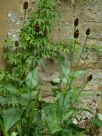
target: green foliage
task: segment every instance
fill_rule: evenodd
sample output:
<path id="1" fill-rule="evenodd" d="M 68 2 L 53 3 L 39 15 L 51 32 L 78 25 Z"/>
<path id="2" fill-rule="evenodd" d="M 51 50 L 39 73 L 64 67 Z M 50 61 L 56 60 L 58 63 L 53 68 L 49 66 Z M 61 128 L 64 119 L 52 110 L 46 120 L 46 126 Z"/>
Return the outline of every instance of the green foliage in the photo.
<path id="1" fill-rule="evenodd" d="M 38 72 L 37 68 L 35 69 L 29 73 L 27 77 L 26 78 L 26 84 L 28 88 L 32 89 L 37 86 L 39 82 L 37 81 L 39 81 Z"/>
<path id="2" fill-rule="evenodd" d="M 34 100 L 36 99 L 38 95 L 37 95 L 39 91 L 37 91 L 38 89 L 36 88 L 34 90 L 33 86 L 28 87 L 30 86 L 28 86 L 30 82 L 33 83 L 33 82 L 37 83 L 37 84 L 34 85 L 35 88 L 36 86 L 38 83 L 38 80 L 35 76 L 37 74 L 35 69 L 35 71 L 31 71 L 33 72 L 29 74 L 34 76 L 29 76 L 28 74 L 27 78 L 26 83 L 23 87 L 19 88 L 15 87 L 11 84 L 7 85 L 8 84 L 3 85 L 3 83 L 0 87 L 0 92 L 1 90 L 2 94 L 0 101 L 0 105 L 2 105 L 1 109 L 2 109 L 0 113 L 0 118 L 2 118 L 1 122 L 4 123 L 4 131 L 5 133 L 8 132 L 13 129 L 13 131 L 16 131 L 16 129 L 18 129 L 18 125 L 20 130 L 17 131 L 19 132 L 20 133 L 18 134 L 23 136 L 24 133 L 28 133 L 26 132 L 22 132 L 23 130 L 27 125 L 26 123 L 29 123 L 30 117 L 31 114 L 29 114 L 34 106 L 33 106 L 35 102 Z M 22 125 L 23 122 L 23 127 Z"/>
<path id="3" fill-rule="evenodd" d="M 98 113 L 95 119 L 92 120 L 92 122 L 95 126 L 99 128 L 102 127 L 102 114 Z"/>
<path id="4" fill-rule="evenodd" d="M 37 67 L 29 73 L 28 74 L 25 79 L 25 83 L 23 83 L 23 86 L 14 86 L 11 81 L 11 84 L 5 83 L 4 85 L 1 81 L 0 90 L 1 93 L 2 91 L 2 95 L 0 101 L 0 102 L 2 110 L 0 114 L 1 119 L 1 124 L 5 125 L 4 126 L 4 129 L 2 129 L 4 136 L 6 136 L 6 132 L 9 136 L 10 135 L 14 132 L 16 132 L 19 136 L 23 136 L 25 135 L 30 136 L 35 136 L 48 135 L 57 136 L 62 135 L 60 136 L 65 136 L 68 134 L 74 136 L 83 135 L 87 132 L 86 128 L 81 128 L 80 126 L 73 123 L 73 120 L 76 115 L 76 114 L 85 109 L 82 109 L 75 106 L 79 103 L 80 89 L 73 89 L 68 87 L 71 83 L 67 82 L 67 86 L 63 91 L 59 88 L 59 84 L 58 87 L 53 92 L 54 101 L 52 103 L 50 102 L 43 101 L 43 100 L 40 95 L 39 80 L 38 78 L 39 76 L 37 72 Z M 68 72 L 68 76 L 64 75 L 67 71 L 67 68 L 64 57 L 62 62 L 61 58 L 62 74 L 60 81 L 61 79 L 61 82 L 64 76 L 67 80 L 73 80 L 80 75 L 80 72 L 75 72 L 78 73 L 73 76 L 70 76 L 70 72 Z"/>
<path id="5" fill-rule="evenodd" d="M 54 23 L 55 18 L 57 14 L 56 10 L 55 1 L 53 0 L 46 1 L 44 0 L 40 0 L 39 3 L 38 9 L 34 15 L 33 14 L 26 25 L 25 23 L 25 25 L 21 32 L 20 31 L 19 41 L 12 41 L 11 39 L 7 39 L 5 43 L 4 49 L 5 55 L 4 53 L 4 58 L 7 62 L 8 66 L 7 65 L 7 70 L 9 66 L 10 67 L 10 71 L 12 71 L 12 75 L 16 76 L 18 78 L 22 78 L 24 79 L 27 74 L 39 63 L 39 59 L 43 58 L 44 57 L 52 56 L 56 54 L 56 47 L 54 50 L 53 46 L 53 42 L 52 44 L 48 39 L 47 34 L 50 30 L 52 23 Z M 39 27 L 37 28 L 37 25 Z"/>
<path id="6" fill-rule="evenodd" d="M 57 1 L 53 0 L 46 1 L 44 0 L 40 0 L 39 7 L 38 5 L 38 10 L 35 16 L 35 20 L 31 20 L 34 22 L 32 22 L 34 26 L 35 25 L 38 24 L 41 28 L 41 29 L 40 33 L 44 35 L 48 33 L 49 31 L 50 33 L 50 27 L 54 22 L 55 19 L 57 15 L 56 7 L 56 3 L 55 2 Z"/>
<path id="7" fill-rule="evenodd" d="M 49 129 L 51 134 L 54 135 L 68 135 L 66 134 L 75 135 L 79 134 L 84 131 L 86 130 L 83 129 L 79 131 L 78 130 L 78 129 L 74 131 L 74 127 L 76 126 L 77 128 L 78 126 L 73 124 L 72 120 L 75 115 L 79 110 L 77 109 L 73 106 L 72 105 L 75 100 L 70 97 L 74 97 L 75 93 L 73 96 L 73 91 L 74 91 L 76 90 L 71 90 L 65 93 L 66 92 L 58 92 L 56 96 L 57 100 L 52 104 L 51 103 L 48 107 L 47 106 L 45 110 L 47 110 L 47 114 L 45 117 L 45 120 L 48 126 L 48 130 Z M 47 119 L 46 117 L 47 116 Z"/>
<path id="8" fill-rule="evenodd" d="M 4 59 L 6 62 L 6 68 L 0 72 L 0 127 L 4 135 L 5 136 L 12 136 L 15 134 L 19 136 L 68 136 L 66 135 L 73 136 L 86 136 L 87 128 L 82 128 L 78 125 L 74 124 L 73 120 L 78 112 L 85 110 L 89 110 L 76 107 L 76 106 L 80 101 L 80 94 L 83 88 L 72 88 L 72 82 L 78 77 L 85 72 L 81 70 L 77 71 L 71 71 L 72 69 L 70 61 L 72 60 L 73 56 L 77 56 L 81 57 L 83 48 L 81 48 L 79 43 L 75 39 L 67 42 L 54 43 L 49 40 L 47 35 L 51 30 L 52 25 L 58 15 L 56 8 L 56 0 L 40 0 L 37 11 L 34 13 L 32 15 L 21 31 L 19 37 L 19 41 L 13 41 L 10 39 L 5 40 L 4 53 Z M 40 91 L 40 85 L 38 67 L 43 59 L 49 57 L 53 56 L 59 58 L 61 66 L 61 74 L 59 78 L 54 80 L 53 82 L 57 83 L 56 88 L 53 89 L 53 97 L 54 99 L 52 103 L 45 100 L 41 98 Z M 98 116 L 92 123 L 98 126 L 101 126 L 101 115 Z M 66 84 L 65 88 L 63 89 L 60 87 L 63 82 Z"/>
<path id="9" fill-rule="evenodd" d="M 9 129 L 10 130 L 11 127 L 16 124 L 16 122 L 20 120 L 22 113 L 22 111 L 16 109 L 10 108 L 12 109 L 5 110 L 3 114 L 3 119 L 6 133 Z"/>
<path id="10" fill-rule="evenodd" d="M 39 0 L 38 10 L 33 14 L 32 15 L 27 24 L 26 23 L 20 33 L 19 37 L 19 41 L 12 41 L 11 39 L 7 39 L 5 42 L 4 51 L 4 59 L 6 60 L 7 64 L 7 70 L 9 70 L 12 75 L 13 76 L 17 78 L 19 80 L 23 80 L 30 71 L 40 63 L 40 59 L 42 59 L 46 57 L 57 56 L 60 51 L 68 52 L 69 51 L 66 45 L 66 47 L 65 48 L 65 44 L 60 43 L 58 44 L 51 42 L 48 38 L 47 34 L 50 32 L 52 25 L 57 17 L 56 4 L 55 0 L 51 0 L 47 1 L 45 0 L 41 0 L 40 2 Z"/>

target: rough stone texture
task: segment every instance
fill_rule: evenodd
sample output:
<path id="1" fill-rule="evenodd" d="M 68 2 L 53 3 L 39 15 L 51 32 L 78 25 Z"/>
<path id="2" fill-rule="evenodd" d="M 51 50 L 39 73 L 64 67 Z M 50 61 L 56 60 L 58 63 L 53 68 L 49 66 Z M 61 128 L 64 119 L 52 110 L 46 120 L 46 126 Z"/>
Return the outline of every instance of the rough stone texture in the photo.
<path id="1" fill-rule="evenodd" d="M 65 2 L 61 2 L 58 6 L 58 8 L 60 12 L 60 17 L 57 19 L 59 20 L 55 25 L 54 23 L 54 28 L 52 34 L 52 38 L 55 42 L 56 41 L 62 40 L 68 38 L 73 38 L 73 21 L 76 17 L 77 18 L 80 20 L 78 28 L 79 28 L 80 32 L 80 39 L 82 42 L 84 38 L 85 40 L 85 32 L 87 28 L 89 28 L 91 29 L 91 33 L 89 41 L 93 43 L 93 42 L 98 44 L 102 44 L 102 27 L 102 0 L 97 0 L 89 1 L 85 0 L 83 1 L 77 2 L 75 8 L 73 7 L 75 6 L 66 0 Z"/>
<path id="2" fill-rule="evenodd" d="M 7 16 L 8 12 L 13 11 L 18 11 L 19 7 L 19 5 L 16 0 L 0 0 L 0 69 L 3 68 L 4 65 L 2 59 L 3 52 L 2 49 L 4 42 L 5 38 L 6 40 L 8 30 L 9 28 L 8 27 L 8 23 Z"/>

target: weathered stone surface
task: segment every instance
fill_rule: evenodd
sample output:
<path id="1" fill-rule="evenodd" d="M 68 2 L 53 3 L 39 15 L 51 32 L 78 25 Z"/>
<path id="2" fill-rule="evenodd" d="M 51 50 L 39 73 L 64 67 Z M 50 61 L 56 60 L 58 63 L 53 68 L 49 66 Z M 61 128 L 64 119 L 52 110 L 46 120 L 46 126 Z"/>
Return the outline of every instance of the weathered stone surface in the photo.
<path id="1" fill-rule="evenodd" d="M 74 9 L 74 5 L 69 2 L 70 1 L 61 2 L 61 3 L 58 7 L 60 14 L 60 16 L 57 23 L 55 25 L 54 23 L 54 28 L 52 33 L 52 37 L 50 34 L 50 37 L 55 41 L 63 40 L 73 38 L 73 29 L 74 29 L 73 25 L 73 21 L 75 18 L 79 18 L 79 25 L 78 27 L 80 31 L 80 41 L 84 41 L 85 39 L 85 32 L 87 28 L 89 28 L 91 29 L 91 33 L 89 41 L 91 43 L 101 44 L 102 40 L 102 26 L 101 28 L 102 22 L 102 0 L 87 1 L 88 0 L 84 1 L 76 2 L 76 5 Z"/>

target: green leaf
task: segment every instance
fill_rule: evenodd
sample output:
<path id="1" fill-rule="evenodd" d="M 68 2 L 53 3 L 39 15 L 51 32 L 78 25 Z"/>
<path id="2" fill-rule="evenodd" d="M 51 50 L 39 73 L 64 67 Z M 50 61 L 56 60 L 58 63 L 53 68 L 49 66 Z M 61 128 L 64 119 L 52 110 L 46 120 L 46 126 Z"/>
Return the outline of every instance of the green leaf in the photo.
<path id="1" fill-rule="evenodd" d="M 68 111 L 67 112 L 63 114 L 63 120 L 67 120 L 71 118 L 72 118 L 72 117 L 75 112 L 75 110 L 68 109 L 70 110 Z"/>
<path id="2" fill-rule="evenodd" d="M 46 117 L 45 116 L 44 120 L 46 123 L 48 127 L 49 131 L 51 131 L 52 135 L 53 134 L 57 132 L 59 132 L 63 129 L 62 128 L 60 124 L 62 123 L 61 120 L 62 122 L 61 117 L 62 119 L 61 114 L 62 110 L 61 112 L 58 101 L 54 102 L 56 103 L 50 104 L 45 108 L 44 112 L 48 114 L 46 115 L 45 113 Z"/>
<path id="3" fill-rule="evenodd" d="M 100 127 L 102 127 L 102 120 L 96 119 L 95 118 L 92 122 L 95 126 Z"/>
<path id="4" fill-rule="evenodd" d="M 50 130 L 52 134 L 53 134 L 62 130 L 63 129 L 59 126 L 58 122 L 57 117 L 52 115 L 53 116 L 48 116 L 47 123 Z"/>
<path id="5" fill-rule="evenodd" d="M 14 94 L 18 91 L 17 90 L 13 85 L 9 84 L 1 84 L 0 87 L 0 91 L 3 91 L 1 90 L 9 92 L 13 94 Z"/>
<path id="6" fill-rule="evenodd" d="M 19 134 L 16 132 L 12 132 L 11 136 L 17 136 Z"/>
<path id="7" fill-rule="evenodd" d="M 26 78 L 26 83 L 27 87 L 31 89 L 35 88 L 38 84 L 39 81 L 38 70 L 36 67 L 34 70 L 30 72 Z"/>
<path id="8" fill-rule="evenodd" d="M 0 104 L 4 104 L 5 98 L 1 96 L 0 97 Z"/>
<path id="9" fill-rule="evenodd" d="M 3 80 L 5 76 L 5 72 L 4 71 L 0 71 L 0 81 L 2 81 Z"/>
<path id="10" fill-rule="evenodd" d="M 98 113 L 97 116 L 98 119 L 102 121 L 102 114 Z"/>
<path id="11" fill-rule="evenodd" d="M 102 114 L 98 113 L 96 116 L 96 119 L 93 119 L 92 122 L 95 126 L 100 127 L 102 127 Z"/>
<path id="12" fill-rule="evenodd" d="M 17 122 L 18 121 L 19 121 L 23 112 L 23 111 L 18 110 L 18 109 L 11 108 L 9 109 L 4 111 L 3 114 L 3 118 L 5 129 L 6 132 L 10 130 L 10 128 L 12 128 Z"/>
<path id="13" fill-rule="evenodd" d="M 16 104 L 27 105 L 28 101 L 29 100 L 21 96 L 11 95 L 9 96 L 7 96 L 4 100 L 3 102 L 4 104 L 8 104 L 9 106 L 9 104 L 16 105 Z"/>
<path id="14" fill-rule="evenodd" d="M 70 91 L 67 91 L 66 96 L 64 101 L 64 105 L 67 109 L 69 105 L 70 108 L 70 104 L 74 103 L 78 100 L 79 96 L 78 98 L 79 94 L 79 91 L 75 89 L 71 89 Z"/>
<path id="15" fill-rule="evenodd" d="M 84 73 L 85 75 L 85 71 L 83 70 L 77 70 L 79 71 L 75 71 L 74 76 L 76 78 L 83 75 Z"/>
<path id="16" fill-rule="evenodd" d="M 79 133 L 87 130 L 85 129 L 87 128 L 82 128 L 79 126 L 75 124 L 71 123 L 69 126 L 69 128 L 73 128 L 74 132 L 77 132 L 75 133 L 79 132 Z"/>
<path id="17" fill-rule="evenodd" d="M 0 119 L 0 131 L 1 129 L 4 135 L 4 136 L 8 136 L 10 135 L 6 132 L 5 131 L 4 124 L 1 118 Z M 0 132 L 0 134 L 1 134 L 1 133 Z"/>
<path id="18" fill-rule="evenodd" d="M 67 83 L 68 81 L 69 76 L 70 74 L 70 70 L 62 64 L 61 66 L 62 70 L 62 78 L 63 82 Z"/>
<path id="19" fill-rule="evenodd" d="M 30 91 L 32 92 L 24 93 L 21 95 L 24 99 L 25 98 L 29 100 L 29 98 L 34 99 L 38 92 L 39 91 Z"/>

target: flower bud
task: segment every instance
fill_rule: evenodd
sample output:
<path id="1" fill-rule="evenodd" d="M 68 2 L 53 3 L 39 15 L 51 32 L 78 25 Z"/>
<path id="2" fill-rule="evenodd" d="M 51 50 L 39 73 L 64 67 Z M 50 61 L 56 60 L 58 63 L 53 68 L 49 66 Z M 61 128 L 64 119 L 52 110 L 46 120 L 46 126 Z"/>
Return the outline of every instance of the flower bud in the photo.
<path id="1" fill-rule="evenodd" d="M 43 102 L 41 101 L 39 101 L 37 106 L 38 110 L 42 110 L 43 104 Z"/>
<path id="2" fill-rule="evenodd" d="M 79 30 L 77 28 L 74 32 L 74 38 L 78 38 L 79 36 Z"/>
<path id="3" fill-rule="evenodd" d="M 0 128 L 0 136 L 3 136 L 2 130 Z"/>
<path id="4" fill-rule="evenodd" d="M 15 41 L 15 47 L 18 47 L 19 45 L 18 41 Z"/>
<path id="5" fill-rule="evenodd" d="M 79 19 L 77 17 L 74 22 L 74 25 L 75 27 L 78 26 L 79 22 Z"/>
<path id="6" fill-rule="evenodd" d="M 28 2 L 26 0 L 23 5 L 23 9 L 26 10 L 28 7 Z"/>
<path id="7" fill-rule="evenodd" d="M 91 75 L 87 77 L 87 81 L 91 81 L 92 79 L 92 75 Z"/>
<path id="8" fill-rule="evenodd" d="M 90 34 L 90 30 L 89 27 L 86 31 L 86 35 L 89 35 Z"/>
<path id="9" fill-rule="evenodd" d="M 36 32 L 39 32 L 40 31 L 40 27 L 37 23 L 34 27 Z"/>

